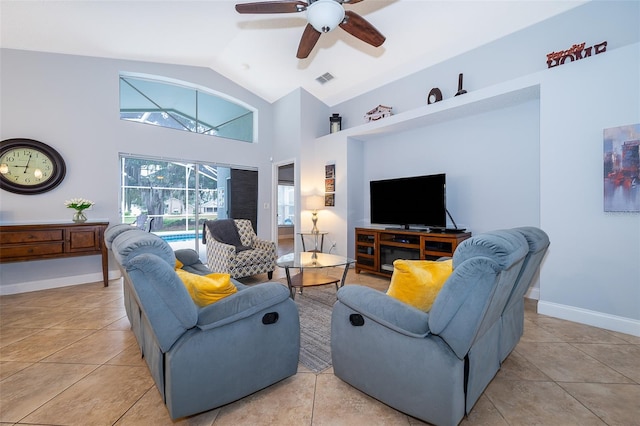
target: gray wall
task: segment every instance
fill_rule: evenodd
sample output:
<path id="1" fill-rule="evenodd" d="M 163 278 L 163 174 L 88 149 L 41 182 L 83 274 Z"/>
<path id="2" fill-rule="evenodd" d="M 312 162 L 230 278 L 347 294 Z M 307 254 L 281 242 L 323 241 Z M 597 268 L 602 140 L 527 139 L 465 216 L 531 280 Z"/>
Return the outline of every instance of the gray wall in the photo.
<path id="1" fill-rule="evenodd" d="M 0 219 L 3 223 L 69 221 L 73 213 L 63 205 L 64 200 L 76 197 L 89 198 L 97 204 L 87 212 L 89 219 L 105 219 L 112 223 L 120 222 L 118 207 L 119 183 L 119 152 L 254 167 L 259 171 L 259 207 L 271 201 L 272 187 L 271 183 L 272 169 L 269 160 L 273 147 L 273 118 L 270 104 L 209 69 L 11 50 L 2 49 L 0 65 L 1 87 L 0 136 L 1 140 L 19 137 L 40 140 L 56 148 L 66 160 L 67 174 L 61 185 L 46 194 L 26 196 L 2 192 Z M 119 120 L 119 71 L 153 74 L 193 83 L 230 95 L 258 109 L 259 113 L 259 140 L 255 145 Z M 21 263 L 2 264 L 0 271 L 1 292 L 77 283 L 101 280 L 99 257 L 90 257 Z M 270 210 L 258 209 L 258 232 L 269 239 L 272 234 Z"/>

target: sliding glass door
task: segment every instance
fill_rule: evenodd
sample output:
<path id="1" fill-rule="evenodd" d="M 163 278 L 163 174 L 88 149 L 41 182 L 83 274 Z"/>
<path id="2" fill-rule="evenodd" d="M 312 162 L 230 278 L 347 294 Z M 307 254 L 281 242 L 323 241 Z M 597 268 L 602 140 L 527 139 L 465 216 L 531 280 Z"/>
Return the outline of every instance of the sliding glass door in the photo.
<path id="1" fill-rule="evenodd" d="M 132 224 L 161 236 L 175 249 L 182 248 L 192 248 L 199 252 L 203 260 L 207 257 L 200 242 L 203 222 L 207 220 L 230 217 L 230 212 L 238 209 L 233 209 L 233 200 L 237 198 L 242 206 L 239 217 L 252 219 L 254 224 L 257 217 L 257 171 L 245 170 L 219 166 L 210 163 L 160 159 L 126 155 L 121 155 L 121 222 Z"/>

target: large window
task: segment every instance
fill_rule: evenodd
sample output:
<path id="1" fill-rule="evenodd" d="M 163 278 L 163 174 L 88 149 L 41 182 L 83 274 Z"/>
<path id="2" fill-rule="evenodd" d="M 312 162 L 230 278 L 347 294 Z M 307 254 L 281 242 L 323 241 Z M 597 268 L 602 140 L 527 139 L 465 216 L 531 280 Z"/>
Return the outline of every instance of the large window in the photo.
<path id="1" fill-rule="evenodd" d="M 254 110 L 240 102 L 216 93 L 184 83 L 179 83 L 157 78 L 120 74 L 120 119 L 180 130 L 210 135 L 247 142 L 255 142 L 254 125 L 257 114 Z"/>
<path id="2" fill-rule="evenodd" d="M 245 170 L 218 166 L 214 164 L 121 155 L 121 221 L 143 227 L 167 240 L 175 248 L 192 248 L 200 252 L 202 260 L 205 257 L 199 242 L 204 221 L 220 218 L 246 218 L 256 222 L 257 212 L 257 187 L 257 172 L 253 170 Z M 246 211 L 247 206 L 251 206 L 250 211 Z M 235 203 L 242 208 L 235 208 Z"/>

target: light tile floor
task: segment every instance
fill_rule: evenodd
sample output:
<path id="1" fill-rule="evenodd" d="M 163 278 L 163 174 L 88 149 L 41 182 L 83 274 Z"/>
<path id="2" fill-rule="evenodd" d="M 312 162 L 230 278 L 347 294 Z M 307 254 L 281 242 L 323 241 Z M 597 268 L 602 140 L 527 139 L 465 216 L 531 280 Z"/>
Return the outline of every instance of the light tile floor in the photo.
<path id="1" fill-rule="evenodd" d="M 96 283 L 0 297 L 0 424 L 77 425 L 172 425 L 171 421 L 138 350 L 124 310 L 121 281 L 113 280 L 108 288 Z M 640 338 L 539 315 L 535 311 L 535 301 L 527 301 L 525 333 L 515 351 L 509 356 L 468 417 L 461 421 L 464 425 L 640 425 Z M 300 366 L 296 375 L 227 406 L 175 422 L 187 425 L 420 425 L 424 423 L 397 411 L 356 390 L 335 377 L 331 368 L 317 375 Z M 347 282 L 386 290 L 390 280 L 364 273 L 357 275 L 350 271 Z M 249 284 L 266 280 L 266 274 L 244 281 Z M 284 273 L 279 269 L 274 278 L 284 283 Z"/>

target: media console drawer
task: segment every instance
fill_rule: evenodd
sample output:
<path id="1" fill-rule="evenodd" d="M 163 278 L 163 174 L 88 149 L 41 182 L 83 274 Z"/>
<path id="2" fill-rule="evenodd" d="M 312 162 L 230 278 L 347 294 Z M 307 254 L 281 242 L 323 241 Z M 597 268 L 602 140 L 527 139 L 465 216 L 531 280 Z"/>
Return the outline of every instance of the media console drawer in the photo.
<path id="1" fill-rule="evenodd" d="M 109 222 L 84 222 L 86 223 L 4 225 L 0 225 L 0 263 L 40 260 L 45 259 L 64 258 L 85 255 L 102 255 L 103 286 L 108 286 L 108 254 L 103 240 L 105 231 Z"/>

